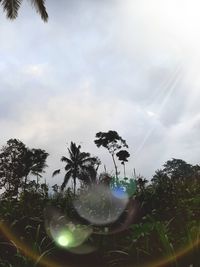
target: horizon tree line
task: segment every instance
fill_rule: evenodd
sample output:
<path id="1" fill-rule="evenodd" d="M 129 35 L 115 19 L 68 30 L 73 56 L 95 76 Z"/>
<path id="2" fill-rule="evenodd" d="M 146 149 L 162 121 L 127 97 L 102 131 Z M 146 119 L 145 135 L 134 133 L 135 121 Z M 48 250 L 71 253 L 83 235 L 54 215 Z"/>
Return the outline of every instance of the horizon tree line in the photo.
<path id="1" fill-rule="evenodd" d="M 7 145 L 3 146 L 0 151 L 0 189 L 4 188 L 6 196 L 17 197 L 21 192 L 25 193 L 31 185 L 34 186 L 36 191 L 39 187 L 39 181 L 47 166 L 46 161 L 49 155 L 45 150 L 33 148 L 31 149 L 27 147 L 20 140 L 14 139 L 7 140 Z M 61 157 L 61 162 L 65 162 L 64 170 L 64 178 L 60 188 L 62 192 L 66 187 L 71 178 L 73 182 L 73 194 L 76 195 L 77 185 L 77 180 L 82 184 L 89 186 L 97 182 L 98 176 L 98 170 L 101 163 L 100 159 L 95 156 L 91 156 L 90 152 L 81 152 L 81 146 L 71 141 L 70 145 L 67 149 L 68 155 Z M 198 179 L 200 172 L 200 165 L 191 165 L 180 159 L 173 159 L 166 162 L 162 170 L 157 170 L 151 181 L 154 184 L 162 185 L 161 188 L 165 185 L 168 189 L 176 184 L 181 184 L 181 182 L 193 179 Z M 128 148 L 126 141 L 115 131 L 111 130 L 107 132 L 99 132 L 96 134 L 94 142 L 98 148 L 102 147 L 106 148 L 111 156 L 115 170 L 115 174 L 114 178 L 119 182 L 119 172 L 116 160 L 120 161 L 123 167 L 124 174 L 124 178 L 126 181 L 125 163 L 127 163 L 130 156 L 129 152 L 123 148 Z M 148 180 L 139 175 L 136 179 L 139 191 L 143 192 L 148 181 Z M 101 173 L 98 178 L 107 185 L 111 182 L 111 175 Z M 54 170 L 52 175 L 53 177 L 63 172 L 61 168 Z M 32 177 L 36 177 L 36 183 L 33 185 Z M 54 184 L 54 189 L 58 191 L 58 186 Z M 46 181 L 44 185 L 45 188 Z"/>
<path id="2" fill-rule="evenodd" d="M 34 176 L 36 177 L 36 187 L 38 186 L 39 180 L 47 167 L 46 160 L 49 155 L 45 150 L 26 147 L 24 143 L 17 139 L 11 139 L 7 141 L 7 145 L 3 146 L 0 152 L 0 189 L 4 188 L 8 195 L 17 197 L 20 191 L 25 192 L 30 182 L 30 178 Z M 74 195 L 76 194 L 77 180 L 78 180 L 88 186 L 95 182 L 97 178 L 98 167 L 102 164 L 99 158 L 95 156 L 91 156 L 89 152 L 81 152 L 81 146 L 71 141 L 70 147 L 67 148 L 68 156 L 62 156 L 61 161 L 65 163 L 64 171 L 65 171 L 63 182 L 61 186 L 61 191 L 63 191 L 71 178 L 73 181 L 73 189 Z M 106 148 L 111 155 L 115 169 L 117 179 L 119 173 L 117 168 L 115 156 L 117 156 L 119 160 L 124 166 L 124 174 L 125 172 L 125 162 L 130 154 L 124 150 L 120 150 L 123 146 L 128 147 L 125 140 L 120 137 L 116 131 L 109 131 L 107 132 L 101 132 L 97 133 L 95 143 L 98 147 L 102 146 Z M 61 169 L 56 169 L 52 175 L 53 177 L 61 172 Z"/>

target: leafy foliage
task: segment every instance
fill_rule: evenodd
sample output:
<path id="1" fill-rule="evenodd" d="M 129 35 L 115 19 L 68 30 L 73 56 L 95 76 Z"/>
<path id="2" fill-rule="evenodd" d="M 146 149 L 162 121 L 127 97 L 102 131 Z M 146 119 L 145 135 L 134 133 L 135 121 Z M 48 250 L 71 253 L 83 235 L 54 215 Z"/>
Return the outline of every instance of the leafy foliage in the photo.
<path id="1" fill-rule="evenodd" d="M 72 142 L 68 150 L 68 157 L 62 157 L 61 161 L 66 164 L 64 168 L 68 179 L 75 178 L 87 185 L 95 184 L 96 188 L 102 184 L 108 188 L 121 188 L 128 194 L 129 200 L 124 211 L 114 223 L 104 226 L 88 225 L 94 228 L 86 243 L 95 247 L 96 251 L 86 256 L 73 254 L 61 249 L 51 239 L 45 227 L 44 219 L 45 215 L 44 210 L 48 207 L 55 207 L 62 214 L 71 220 L 86 225 L 85 221 L 76 211 L 73 204 L 79 195 L 84 194 L 85 187 L 79 186 L 75 196 L 70 187 L 61 193 L 60 189 L 65 187 L 65 179 L 61 186 L 56 184 L 52 187 L 54 192 L 50 194 L 49 185 L 40 181 L 45 168 L 48 154 L 44 150 L 27 148 L 22 142 L 16 139 L 10 139 L 1 150 L 0 157 L 0 186 L 6 190 L 0 197 L 0 229 L 3 222 L 13 233 L 13 236 L 25 244 L 29 244 L 30 249 L 38 255 L 36 260 L 31 259 L 16 245 L 15 240 L 10 240 L 0 233 L 0 267 L 17 267 L 39 266 L 45 258 L 56 259 L 61 266 L 65 266 L 66 260 L 69 264 L 75 262 L 79 266 L 83 265 L 88 266 L 114 266 L 139 266 L 156 261 L 161 258 L 167 258 L 172 260 L 165 266 L 178 267 L 199 266 L 200 259 L 199 252 L 200 226 L 199 222 L 200 214 L 200 180 L 199 165 L 194 166 L 179 159 L 173 159 L 166 162 L 162 169 L 156 171 L 151 181 L 147 184 L 147 179 L 141 176 L 135 177 L 136 179 L 113 177 L 107 173 L 100 173 L 96 181 L 98 167 L 100 163 L 96 157 L 91 157 L 89 153 L 81 152 L 81 147 Z M 181 257 L 176 257 L 177 251 L 187 248 L 191 248 L 190 253 L 186 253 Z M 81 205 L 85 206 L 87 199 L 83 199 Z M 105 199 L 102 198 L 102 205 L 106 204 Z M 56 170 L 53 174 L 58 174 L 61 170 Z M 32 179 L 34 176 L 38 177 L 36 181 Z M 119 153 L 119 160 L 123 158 Z M 88 185 L 86 190 L 91 190 Z"/>
<path id="2" fill-rule="evenodd" d="M 25 146 L 22 142 L 16 139 L 11 139 L 7 141 L 7 145 L 2 148 L 0 155 L 0 187 L 5 189 L 5 194 L 9 196 L 18 196 L 19 190 L 21 187 L 24 190 L 26 190 L 29 175 L 33 175 L 37 177 L 37 184 L 39 178 L 44 171 L 44 168 L 47 167 L 46 162 L 48 155 L 44 150 L 38 149 L 30 149 Z"/>
<path id="3" fill-rule="evenodd" d="M 8 18 L 12 20 L 17 18 L 19 9 L 20 8 L 23 1 L 24 0 L 0 0 L 1 5 L 2 3 L 3 8 L 7 15 L 7 19 Z M 45 0 L 31 0 L 32 5 L 34 6 L 36 10 L 40 15 L 43 21 L 47 22 L 48 18 L 48 14 L 46 10 L 45 4 Z"/>

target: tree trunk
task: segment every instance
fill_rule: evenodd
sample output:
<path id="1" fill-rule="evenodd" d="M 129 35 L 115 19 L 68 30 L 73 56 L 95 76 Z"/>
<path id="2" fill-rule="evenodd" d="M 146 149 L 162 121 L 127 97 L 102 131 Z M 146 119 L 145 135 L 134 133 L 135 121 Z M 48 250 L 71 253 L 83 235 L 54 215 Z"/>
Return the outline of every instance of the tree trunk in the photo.
<path id="1" fill-rule="evenodd" d="M 24 193 L 26 188 L 27 182 L 27 176 L 25 176 L 24 187 Z"/>
<path id="2" fill-rule="evenodd" d="M 75 177 L 73 178 L 74 182 L 74 197 L 76 193 L 76 178 Z"/>
<path id="3" fill-rule="evenodd" d="M 117 178 L 118 178 L 118 174 L 117 167 L 114 157 L 114 154 L 111 154 L 112 156 L 113 161 L 115 169 L 116 177 Z"/>
<path id="4" fill-rule="evenodd" d="M 39 175 L 37 173 L 36 180 L 36 190 L 40 189 L 39 188 Z"/>
<path id="5" fill-rule="evenodd" d="M 125 167 L 125 163 L 123 163 L 124 175 L 124 179 L 126 176 Z"/>

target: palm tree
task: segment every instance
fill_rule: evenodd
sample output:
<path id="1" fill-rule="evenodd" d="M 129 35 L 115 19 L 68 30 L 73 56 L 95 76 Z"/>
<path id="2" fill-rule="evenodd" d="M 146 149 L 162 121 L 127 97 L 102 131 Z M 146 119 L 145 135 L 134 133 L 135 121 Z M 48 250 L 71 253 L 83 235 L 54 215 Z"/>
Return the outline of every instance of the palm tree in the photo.
<path id="1" fill-rule="evenodd" d="M 18 11 L 23 1 L 24 0 L 0 0 L 0 2 L 2 5 L 4 10 L 7 14 L 7 18 L 12 19 L 10 20 L 16 19 L 18 15 Z M 36 11 L 40 14 L 41 17 L 44 22 L 47 22 L 48 18 L 48 14 L 46 10 L 45 4 L 45 0 L 31 0 L 31 4 L 35 7 Z"/>
<path id="2" fill-rule="evenodd" d="M 70 178 L 74 179 L 73 180 L 74 188 L 74 196 L 76 192 L 76 179 L 78 179 L 82 181 L 87 184 L 89 184 L 93 183 L 96 179 L 96 175 L 98 167 L 100 163 L 98 159 L 95 157 L 90 157 L 90 153 L 82 152 L 80 151 L 81 147 L 79 144 L 78 147 L 75 143 L 71 142 L 70 147 L 69 149 L 68 147 L 69 158 L 62 156 L 61 161 L 66 163 L 65 168 L 66 173 L 64 177 L 64 180 L 61 186 L 61 190 L 64 190 Z M 54 171 L 52 176 L 54 176 L 60 173 L 60 169 Z M 94 167 L 97 166 L 97 168 Z"/>

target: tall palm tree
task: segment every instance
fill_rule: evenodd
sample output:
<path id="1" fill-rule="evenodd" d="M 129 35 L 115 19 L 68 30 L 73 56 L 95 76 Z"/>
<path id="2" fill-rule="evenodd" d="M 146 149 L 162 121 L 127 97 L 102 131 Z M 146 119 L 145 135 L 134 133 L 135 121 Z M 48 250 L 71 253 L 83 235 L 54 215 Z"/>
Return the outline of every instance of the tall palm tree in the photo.
<path id="1" fill-rule="evenodd" d="M 64 190 L 70 178 L 74 179 L 73 180 L 74 188 L 74 196 L 76 192 L 76 179 L 78 179 L 82 181 L 87 184 L 89 184 L 93 183 L 96 179 L 96 175 L 98 167 L 100 163 L 96 157 L 90 157 L 90 153 L 82 152 L 80 151 L 81 147 L 79 144 L 78 147 L 75 143 L 71 142 L 70 147 L 69 149 L 68 147 L 69 158 L 62 156 L 61 161 L 66 163 L 65 168 L 66 173 L 64 177 L 64 180 L 61 186 L 61 190 Z M 54 176 L 60 173 L 60 169 L 54 171 L 52 176 Z"/>
<path id="2" fill-rule="evenodd" d="M 24 0 L 0 0 L 1 5 L 2 5 L 4 10 L 7 14 L 7 17 L 12 20 L 17 18 L 19 9 L 23 1 Z M 31 0 L 31 4 L 35 7 L 36 10 L 40 15 L 43 21 L 47 22 L 48 18 L 48 14 L 46 10 L 45 4 L 45 0 Z"/>

